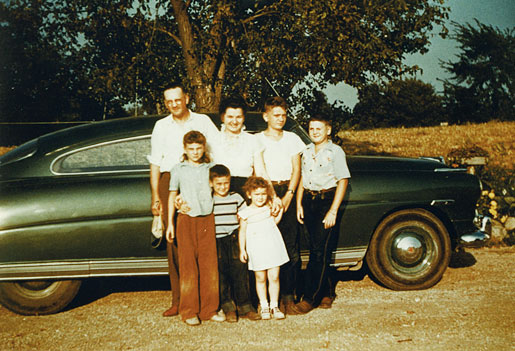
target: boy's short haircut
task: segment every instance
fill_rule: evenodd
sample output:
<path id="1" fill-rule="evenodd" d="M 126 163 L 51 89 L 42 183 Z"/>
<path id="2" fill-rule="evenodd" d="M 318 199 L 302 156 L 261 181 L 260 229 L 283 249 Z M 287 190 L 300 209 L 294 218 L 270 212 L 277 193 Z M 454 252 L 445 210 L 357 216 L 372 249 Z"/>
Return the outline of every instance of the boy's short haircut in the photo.
<path id="1" fill-rule="evenodd" d="M 247 110 L 247 106 L 243 99 L 236 97 L 232 97 L 227 99 L 222 100 L 220 104 L 219 111 L 220 116 L 221 116 L 225 113 L 228 108 L 232 108 L 236 109 L 241 108 L 243 112 L 243 114 L 245 114 Z"/>
<path id="2" fill-rule="evenodd" d="M 215 178 L 220 177 L 229 177 L 231 176 L 230 171 L 227 167 L 221 164 L 217 164 L 210 168 L 209 173 L 209 179 L 212 180 Z"/>
<path id="3" fill-rule="evenodd" d="M 275 107 L 282 107 L 285 111 L 289 108 L 288 107 L 286 100 L 281 97 L 277 96 L 273 97 L 271 97 L 266 100 L 264 106 L 265 113 Z"/>
<path id="4" fill-rule="evenodd" d="M 195 130 L 192 130 L 184 135 L 183 140 L 183 145 L 186 146 L 187 144 L 191 144 L 195 143 L 200 144 L 206 146 L 206 139 L 204 135 L 200 132 Z"/>
<path id="5" fill-rule="evenodd" d="M 204 146 L 204 153 L 201 159 L 200 160 L 201 163 L 209 163 L 211 160 L 206 149 L 207 149 L 207 143 L 206 138 L 201 132 L 194 130 L 192 130 L 184 135 L 183 140 L 183 144 L 185 148 L 188 144 L 194 144 L 192 143 L 200 144 Z M 184 153 L 181 159 L 183 161 L 188 160 L 186 153 Z"/>
<path id="6" fill-rule="evenodd" d="M 308 126 L 311 121 L 318 121 L 326 124 L 327 126 L 332 127 L 332 120 L 328 117 L 324 115 L 320 114 L 319 114 L 311 116 L 308 120 Z"/>

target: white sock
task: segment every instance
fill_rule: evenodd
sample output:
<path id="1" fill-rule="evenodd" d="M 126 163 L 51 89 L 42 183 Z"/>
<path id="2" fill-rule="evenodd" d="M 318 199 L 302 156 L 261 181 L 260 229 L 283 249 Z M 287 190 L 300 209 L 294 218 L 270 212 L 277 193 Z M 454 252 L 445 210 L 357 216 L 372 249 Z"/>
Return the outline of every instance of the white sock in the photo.
<path id="1" fill-rule="evenodd" d="M 276 301 L 272 302 L 270 302 L 270 309 L 278 308 L 278 302 Z"/>
<path id="2" fill-rule="evenodd" d="M 260 305 L 262 309 L 266 309 L 269 308 L 269 304 L 268 301 L 264 300 L 266 301 L 260 301 Z"/>

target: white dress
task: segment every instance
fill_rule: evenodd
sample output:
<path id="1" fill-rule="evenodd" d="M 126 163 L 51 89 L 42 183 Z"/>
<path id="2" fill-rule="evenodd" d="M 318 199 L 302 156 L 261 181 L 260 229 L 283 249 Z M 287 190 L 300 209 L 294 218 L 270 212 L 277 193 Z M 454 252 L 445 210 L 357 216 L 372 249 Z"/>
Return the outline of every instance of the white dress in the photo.
<path id="1" fill-rule="evenodd" d="M 250 206 L 238 212 L 239 217 L 247 220 L 246 239 L 246 249 L 248 256 L 248 270 L 261 271 L 280 266 L 290 260 L 281 234 L 271 215 L 271 210 L 269 206 L 256 207 Z"/>

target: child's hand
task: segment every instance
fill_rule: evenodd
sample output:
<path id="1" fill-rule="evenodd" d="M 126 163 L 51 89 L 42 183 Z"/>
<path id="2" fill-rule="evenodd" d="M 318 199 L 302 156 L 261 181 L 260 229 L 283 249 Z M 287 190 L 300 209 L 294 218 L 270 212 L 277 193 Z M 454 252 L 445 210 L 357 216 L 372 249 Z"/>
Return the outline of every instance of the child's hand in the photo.
<path id="1" fill-rule="evenodd" d="M 170 225 L 168 225 L 166 232 L 166 240 L 170 243 L 172 243 L 175 236 L 174 229 L 174 227 L 171 223 Z"/>
<path id="2" fill-rule="evenodd" d="M 247 263 L 248 257 L 246 250 L 241 250 L 240 253 L 240 261 L 243 263 Z"/>
<path id="3" fill-rule="evenodd" d="M 328 211 L 323 221 L 322 221 L 324 225 L 324 229 L 327 229 L 332 227 L 335 225 L 336 221 L 337 212 L 335 211 Z"/>
<path id="4" fill-rule="evenodd" d="M 304 218 L 303 208 L 300 204 L 300 206 L 297 206 L 297 219 L 300 224 L 304 224 L 303 218 Z"/>
<path id="5" fill-rule="evenodd" d="M 181 195 L 178 195 L 175 199 L 175 204 L 174 202 L 175 208 L 181 213 L 186 214 L 192 209 L 188 206 L 187 202 L 183 201 Z"/>
<path id="6" fill-rule="evenodd" d="M 279 197 L 275 197 L 271 202 L 271 212 L 272 216 L 276 217 L 280 212 L 283 206 L 281 199 Z"/>

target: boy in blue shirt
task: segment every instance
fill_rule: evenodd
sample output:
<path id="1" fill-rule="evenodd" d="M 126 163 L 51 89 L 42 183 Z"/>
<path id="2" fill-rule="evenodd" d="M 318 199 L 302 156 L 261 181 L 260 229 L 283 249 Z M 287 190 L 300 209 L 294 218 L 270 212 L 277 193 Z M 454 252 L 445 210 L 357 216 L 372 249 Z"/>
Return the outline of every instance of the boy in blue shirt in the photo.
<path id="1" fill-rule="evenodd" d="M 184 153 L 182 162 L 174 166 L 171 172 L 169 200 L 168 224 L 166 232 L 166 240 L 171 243 L 177 235 L 179 258 L 179 268 L 181 297 L 179 305 L 179 313 L 186 324 L 192 326 L 200 324 L 200 320 L 208 320 L 221 322 L 226 319 L 216 315 L 219 303 L 217 257 L 213 208 L 213 200 L 209 180 L 209 170 L 212 165 L 206 151 L 206 137 L 196 130 L 186 133 L 183 139 Z M 176 215 L 175 201 L 179 191 L 184 202 L 188 204 L 189 209 L 188 213 L 178 213 L 176 225 L 173 219 Z"/>
<path id="2" fill-rule="evenodd" d="M 309 124 L 309 133 L 312 143 L 303 151 L 301 161 L 301 177 L 296 199 L 297 205 L 297 218 L 300 223 L 305 224 L 309 235 L 310 252 L 307 266 L 303 300 L 294 306 L 294 310 L 300 314 L 308 313 L 316 306 L 328 308 L 332 305 L 331 287 L 329 276 L 330 261 L 337 242 L 338 234 L 338 229 L 333 229 L 337 221 L 339 209 L 345 195 L 350 175 L 343 149 L 330 141 L 331 127 L 331 121 L 322 116 L 311 117 Z"/>

